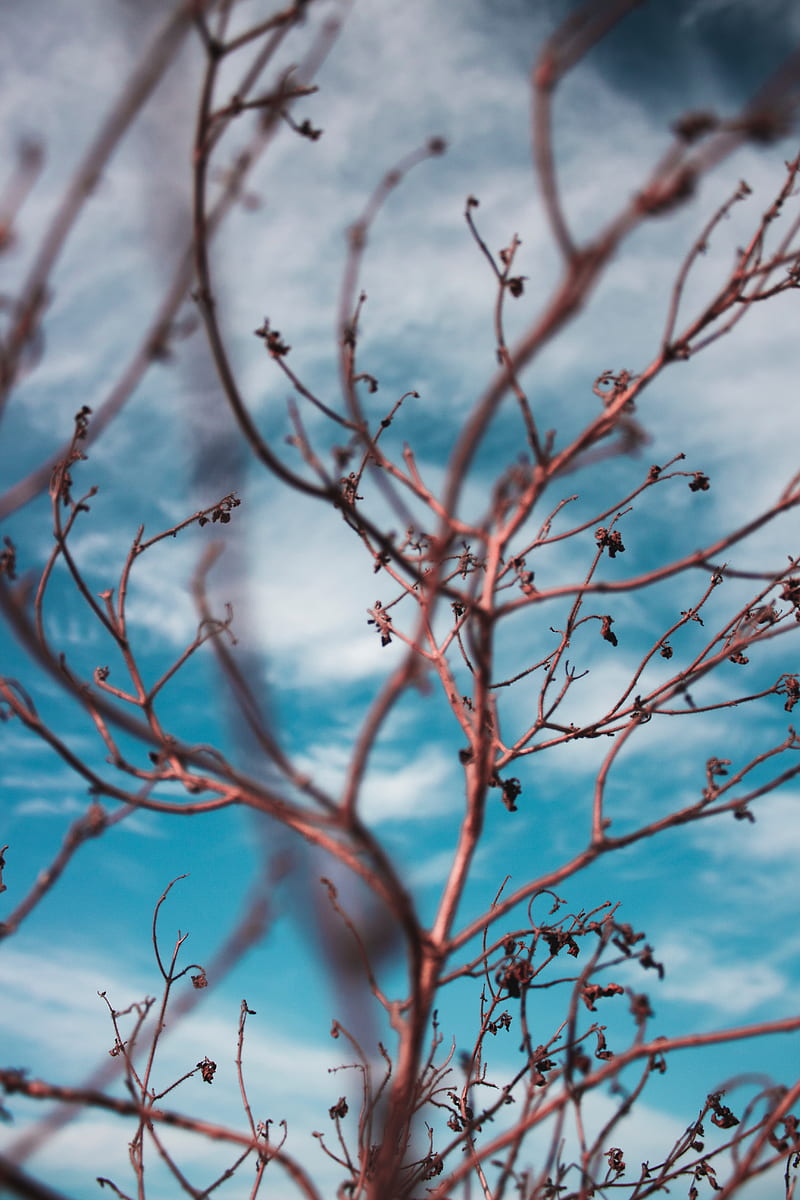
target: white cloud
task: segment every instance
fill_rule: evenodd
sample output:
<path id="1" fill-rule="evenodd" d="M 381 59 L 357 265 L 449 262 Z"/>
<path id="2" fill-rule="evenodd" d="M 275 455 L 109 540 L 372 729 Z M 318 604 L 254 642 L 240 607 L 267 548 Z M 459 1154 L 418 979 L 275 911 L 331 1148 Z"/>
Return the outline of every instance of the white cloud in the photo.
<path id="1" fill-rule="evenodd" d="M 737 827 L 740 823 L 715 824 L 713 828 L 698 827 L 695 834 L 696 841 L 710 858 L 722 863 L 734 859 L 738 859 L 759 870 L 772 871 L 784 867 L 794 869 L 800 849 L 800 793 L 788 788 L 753 802 L 752 809 L 756 819 L 754 825 L 748 822 L 743 834 Z"/>
<path id="2" fill-rule="evenodd" d="M 42 797 L 37 797 L 21 801 L 14 807 L 14 811 L 17 816 L 43 816 L 47 817 L 73 815 L 85 812 L 87 806 L 71 796 L 58 799 L 46 799 Z"/>
<path id="3" fill-rule="evenodd" d="M 710 893 L 725 898 L 725 920 L 720 912 L 715 923 L 728 932 L 731 928 L 751 929 L 754 896 L 758 896 L 758 911 L 771 914 L 770 919 L 777 924 L 790 920 L 793 913 L 798 852 L 800 848 L 799 796 L 795 788 L 789 786 L 753 801 L 749 807 L 756 821 L 723 820 L 699 823 L 692 831 L 692 843 L 702 856 L 702 884 Z M 770 961 L 780 962 L 794 943 L 794 937 L 785 932 L 781 937 L 771 940 Z M 765 952 L 762 941 L 760 957 L 763 962 Z"/>
<path id="4" fill-rule="evenodd" d="M 452 764 L 452 758 L 441 747 L 428 744 L 411 753 L 407 747 L 388 748 L 378 747 L 371 756 L 360 796 L 360 812 L 368 824 L 407 822 L 422 819 L 431 819 L 457 810 L 463 796 L 463 787 Z M 343 785 L 351 753 L 349 745 L 330 743 L 316 746 L 312 755 L 300 756 L 300 767 L 331 795 L 336 796 Z"/>
<path id="5" fill-rule="evenodd" d="M 380 587 L 375 581 L 369 558 L 356 536 L 333 514 L 309 507 L 300 497 L 291 502 L 269 507 L 249 535 L 254 571 L 251 590 L 251 620 L 273 662 L 271 673 L 285 685 L 307 687 L 312 680 L 346 687 L 349 683 L 384 673 L 395 665 L 399 645 L 384 648 L 368 624 L 368 608 L 374 604 Z M 331 574 L 324 567 L 333 555 L 337 570 Z"/>
<path id="6" fill-rule="evenodd" d="M 658 990 L 665 998 L 685 1004 L 700 1004 L 713 1011 L 717 1020 L 743 1019 L 768 1001 L 779 1001 L 788 994 L 789 980 L 767 961 L 749 954 L 739 959 L 731 955 L 732 946 L 727 938 L 718 943 L 696 933 L 688 932 L 679 938 L 673 935 L 658 939 L 658 957 L 665 965 L 665 977 Z"/>

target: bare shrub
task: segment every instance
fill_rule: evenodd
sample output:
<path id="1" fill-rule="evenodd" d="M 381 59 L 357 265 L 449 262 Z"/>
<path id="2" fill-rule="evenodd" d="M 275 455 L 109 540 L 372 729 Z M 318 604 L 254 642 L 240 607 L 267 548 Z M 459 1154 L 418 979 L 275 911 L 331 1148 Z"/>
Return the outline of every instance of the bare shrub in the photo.
<path id="1" fill-rule="evenodd" d="M 725 528 L 701 509 L 715 483 L 675 402 L 674 450 L 655 464 L 645 457 L 655 425 L 696 360 L 800 282 L 796 195 L 800 156 L 787 161 L 766 208 L 742 180 L 674 259 L 674 283 L 647 362 L 608 366 L 604 346 L 585 346 L 585 394 L 547 401 L 539 364 L 557 341 L 597 300 L 611 263 L 640 229 L 683 210 L 707 176 L 745 146 L 772 147 L 790 128 L 800 69 L 795 56 L 732 116 L 687 112 L 631 196 L 623 187 L 584 236 L 563 201 L 552 112 L 561 83 L 636 5 L 630 0 L 580 6 L 540 49 L 531 78 L 533 155 L 556 269 L 545 287 L 514 232 L 496 252 L 476 194 L 464 203 L 464 241 L 485 268 L 493 360 L 465 412 L 419 404 L 417 350 L 404 351 L 409 387 L 384 385 L 363 278 L 385 209 L 411 172 L 447 150 L 436 135 L 389 167 L 349 227 L 335 320 L 338 382 L 303 367 L 304 348 L 278 311 L 252 313 L 246 334 L 290 397 L 280 417 L 255 403 L 234 320 L 236 267 L 220 282 L 215 240 L 237 228 L 240 256 L 256 257 L 260 228 L 272 219 L 254 187 L 263 156 L 290 137 L 312 163 L 324 140 L 324 91 L 315 80 L 340 31 L 321 3 L 297 0 L 269 14 L 228 2 L 181 2 L 166 18 L 90 144 L 41 238 L 26 242 L 25 215 L 47 152 L 24 141 L 0 206 L 1 248 L 26 255 L 27 273 L 4 302 L 0 383 L 10 422 L 47 363 L 49 311 L 58 304 L 57 270 L 101 176 L 143 110 L 192 62 L 197 71 L 189 217 L 177 199 L 169 220 L 186 235 L 163 295 L 144 319 L 135 307 L 103 396 L 78 396 L 69 433 L 60 403 L 51 424 L 68 440 L 13 477 L 0 501 L 9 530 L 25 510 L 24 538 L 5 534 L 0 563 L 8 668 L 0 682 L 9 764 L 22 729 L 81 780 L 89 799 L 25 891 L 14 882 L 15 837 L 3 849 L 6 939 L 32 914 L 54 911 L 64 873 L 80 873 L 85 846 L 147 813 L 204 820 L 249 809 L 263 852 L 251 893 L 211 964 L 184 964 L 184 931 L 170 950 L 158 927 L 172 882 L 157 902 L 151 935 L 161 998 L 102 995 L 112 1026 L 110 1057 L 80 1084 L 35 1078 L 10 1061 L 0 1072 L 10 1116 L 21 1099 L 61 1102 L 47 1117 L 6 1141 L 0 1176 L 10 1195 L 57 1196 L 26 1161 L 77 1113 L 106 1110 L 125 1117 L 132 1181 L 98 1179 L 117 1196 L 152 1196 L 150 1162 L 167 1171 L 173 1195 L 266 1194 L 269 1185 L 320 1198 L 334 1177 L 338 1197 L 561 1197 L 735 1194 L 763 1174 L 790 1197 L 799 1155 L 796 1066 L 781 1080 L 739 1072 L 740 1045 L 800 1030 L 788 1000 L 753 1023 L 662 1031 L 655 1018 L 665 965 L 637 917 L 593 870 L 639 846 L 644 895 L 659 887 L 645 873 L 652 846 L 678 844 L 676 892 L 691 831 L 724 822 L 755 831 L 765 801 L 800 772 L 792 713 L 800 697 L 800 670 L 787 651 L 800 619 L 800 551 L 786 519 L 800 505 L 800 474 L 778 479 L 757 438 L 762 406 L 794 403 L 774 396 L 749 399 L 747 467 Z M 202 1049 L 179 1078 L 157 1081 L 164 1036 L 263 939 L 286 895 L 298 906 L 305 949 L 339 990 L 331 1031 L 343 1059 L 312 1139 L 262 1117 L 247 1070 L 246 1021 L 258 1011 L 256 978 L 241 1009 L 234 1065 L 244 1119 L 240 1127 L 209 1118 L 217 1065 Z M 248 460 L 274 478 L 285 507 L 315 501 L 319 528 L 349 531 L 372 569 L 375 600 L 352 621 L 368 624 L 379 659 L 348 694 L 347 646 L 325 646 L 343 676 L 297 735 L 270 713 L 255 627 L 253 544 L 236 537 Z M 641 1163 L 625 1150 L 625 1122 L 679 1050 L 731 1045 L 730 1069 L 687 1101 L 682 1134 Z M 137 411 L 155 450 L 140 470 L 118 458 L 119 488 L 139 531 L 113 534 L 117 564 L 92 556 L 89 535 L 99 519 L 93 457 Z M 195 634 L 181 644 L 131 611 L 147 562 L 162 597 L 182 593 L 179 547 L 194 551 Z M 391 837 L 367 800 L 370 767 L 388 744 L 416 771 L 415 792 L 390 800 L 404 837 Z M 345 570 L 333 531 L 330 554 L 316 558 L 310 595 L 280 559 L 270 566 L 298 619 L 312 624 Z M 185 369 L 186 409 L 176 417 L 141 401 L 142 387 L 163 366 Z M 229 1155 L 206 1179 L 166 1136 L 177 1128 Z M 337 704 L 359 713 L 342 770 L 324 759 Z M 723 270 L 708 250 L 745 211 L 750 229 Z M 178 516 L 165 480 L 183 454 L 195 457 Z M 216 660 L 215 690 L 198 698 L 201 651 Z M 762 939 L 774 948 L 786 934 L 766 910 Z M 680 934 L 718 936 L 705 913 Z M 412 859 L 445 863 L 419 882 Z M 425 811 L 444 815 L 429 846 Z M 559 785 L 547 762 L 575 764 Z M 457 360 L 462 344 L 446 332 L 445 353 Z M 729 899 L 715 890 L 705 904 L 724 912 Z M 292 522 L 289 508 L 256 520 Z M 277 703 L 295 681 L 276 678 Z M 154 534 L 152 513 L 173 511 Z M 416 713 L 412 737 L 397 732 Z M 773 529 L 787 542 L 776 558 Z"/>

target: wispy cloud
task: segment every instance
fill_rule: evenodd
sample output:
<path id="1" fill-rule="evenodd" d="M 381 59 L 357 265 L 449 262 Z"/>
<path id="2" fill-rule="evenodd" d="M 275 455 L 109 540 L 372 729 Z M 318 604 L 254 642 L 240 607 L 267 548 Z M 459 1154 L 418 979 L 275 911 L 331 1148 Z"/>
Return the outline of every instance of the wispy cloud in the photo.
<path id="1" fill-rule="evenodd" d="M 701 1004 L 722 1018 L 742 1018 L 756 1011 L 763 1004 L 786 996 L 789 982 L 786 976 L 766 961 L 755 959 L 749 954 L 741 958 L 735 957 L 724 942 L 722 946 L 698 934 L 688 933 L 680 938 L 673 937 L 658 941 L 658 954 L 665 964 L 666 974 L 660 990 L 666 998 L 686 1004 Z"/>
<path id="2" fill-rule="evenodd" d="M 360 807 L 363 816 L 370 824 L 393 823 L 432 819 L 457 810 L 461 800 L 463 788 L 458 778 L 458 769 L 442 747 L 427 744 L 415 749 L 400 745 L 394 748 L 379 748 L 371 757 L 363 786 Z M 302 756 L 301 765 L 329 794 L 337 795 L 343 785 L 351 753 L 350 747 L 339 743 L 329 743 L 316 746 L 313 754 Z"/>

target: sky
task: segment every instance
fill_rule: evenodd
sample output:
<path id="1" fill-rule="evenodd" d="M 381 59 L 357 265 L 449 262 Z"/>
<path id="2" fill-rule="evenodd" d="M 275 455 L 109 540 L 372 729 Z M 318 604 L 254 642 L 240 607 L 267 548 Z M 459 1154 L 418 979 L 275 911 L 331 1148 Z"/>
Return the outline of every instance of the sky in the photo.
<path id="1" fill-rule="evenodd" d="M 412 443 L 424 478 L 440 487 L 457 432 L 494 371 L 493 279 L 463 220 L 465 197 L 477 196 L 476 222 L 493 250 L 518 234 L 525 293 L 509 314 L 509 341 L 523 331 L 558 280 L 558 262 L 530 161 L 530 69 L 539 48 L 571 4 L 501 0 L 321 3 L 310 23 L 338 11 L 344 25 L 316 79 L 320 90 L 294 110 L 324 132 L 313 142 L 282 126 L 247 182 L 247 202 L 234 209 L 212 247 L 219 302 L 242 390 L 257 421 L 289 464 L 286 381 L 252 333 L 267 316 L 292 347 L 290 365 L 328 404 L 339 405 L 335 327 L 348 230 L 384 173 L 434 135 L 447 139 L 447 154 L 421 163 L 389 198 L 368 237 L 360 357 L 381 388 L 365 401 L 376 418 L 411 389 L 386 444 Z M 245 811 L 188 819 L 138 811 L 86 846 L 0 954 L 0 1059 L 58 1083 L 74 1083 L 105 1062 L 114 1039 L 101 991 L 120 1009 L 159 990 L 150 932 L 154 904 L 178 875 L 159 917 L 163 948 L 188 931 L 184 961 L 210 964 L 270 859 L 287 853 L 293 868 L 268 884 L 268 934 L 165 1039 L 159 1066 L 166 1082 L 207 1056 L 221 1065 L 213 1087 L 193 1078 L 174 1094 L 175 1106 L 241 1125 L 233 1060 L 241 1000 L 250 1006 L 244 1061 L 259 1119 L 287 1120 L 289 1149 L 333 1195 L 339 1179 L 310 1133 L 331 1128 L 327 1110 L 353 1083 L 329 1070 L 348 1060 L 328 1030 L 357 1003 L 331 977 L 320 875 L 334 876 L 353 906 L 366 904 L 326 860 Z M 140 523 L 150 537 L 235 488 L 243 501 L 226 530 L 213 599 L 233 601 L 240 654 L 287 750 L 322 787 L 340 788 L 360 722 L 401 651 L 377 639 L 366 610 L 393 595 L 338 514 L 282 487 L 248 458 L 227 414 L 199 329 L 147 372 L 129 403 L 73 472 L 82 487 L 99 489 L 74 534 L 74 552 L 95 592 L 113 586 Z M 791 1015 L 800 975 L 795 895 L 800 790 L 792 783 L 758 802 L 757 821 L 702 822 L 622 852 L 564 885 L 570 910 L 620 901 L 620 917 L 646 932 L 666 977 L 646 979 L 659 1033 L 677 1034 Z M 191 140 L 201 58 L 192 40 L 119 147 L 66 245 L 53 277 L 43 353 L 11 397 L 0 447 L 2 495 L 68 438 L 76 409 L 98 408 L 121 373 L 168 280 L 189 228 Z M 797 467 L 797 301 L 791 292 L 751 311 L 734 333 L 688 364 L 677 363 L 646 392 L 636 416 L 650 439 L 641 456 L 611 459 L 565 482 L 576 524 L 637 486 L 650 464 L 686 452 L 686 470 L 708 473 L 712 489 L 695 495 L 681 482 L 648 493 L 625 524 L 626 557 L 605 567 L 631 575 L 716 538 L 774 500 Z M 570 75 L 556 98 L 555 137 L 566 210 L 581 238 L 591 237 L 641 184 L 685 111 L 736 112 L 800 38 L 800 15 L 787 0 L 644 4 Z M 713 171 L 686 205 L 637 229 L 620 250 L 583 311 L 524 373 L 542 425 L 565 439 L 597 411 L 591 384 L 605 369 L 641 371 L 657 350 L 677 266 L 710 215 L 744 178 L 754 192 L 716 232 L 687 290 L 687 308 L 707 297 L 778 187 L 796 146 L 791 136 L 765 146 L 746 145 Z M 4 296 L 18 288 L 74 166 L 158 23 L 159 4 L 63 0 L 54 5 L 7 4 L 0 54 L 5 171 L 21 136 L 41 139 L 45 164 L 1 261 Z M 430 919 L 450 861 L 463 801 L 458 732 L 436 689 L 400 703 L 371 759 L 362 812 L 400 868 L 422 913 Z M 485 911 L 507 874 L 514 885 L 566 859 L 584 844 L 586 815 L 604 747 L 588 739 L 514 765 L 524 789 L 517 814 L 494 802 L 459 922 Z M 652 720 L 622 753 L 609 791 L 618 830 L 697 795 L 710 755 L 741 762 L 784 737 L 788 720 L 776 699 L 691 720 Z M 0 845 L 7 844 L 2 919 L 25 895 L 87 803 L 85 783 L 11 720 L 4 722 Z M 798 1077 L 798 1037 L 677 1058 L 624 1126 L 626 1153 L 639 1162 L 682 1132 L 713 1085 L 746 1071 Z M 136 564 L 127 609 L 143 670 L 156 679 L 197 629 L 189 582 L 202 551 L 221 533 L 216 524 L 161 543 Z M 568 720 L 588 720 L 622 691 L 647 647 L 703 590 L 699 576 L 673 589 L 615 597 L 616 649 L 596 636 L 575 643 L 585 677 L 572 690 Z M 115 1116 L 91 1112 L 44 1141 L 25 1167 L 72 1197 L 94 1195 L 99 1174 L 130 1190 L 125 1127 Z M 221 696 L 211 657 L 199 655 L 163 693 L 175 734 L 216 746 L 263 772 Z M 2 674 L 19 679 L 72 750 L 98 766 L 105 755 L 93 728 L 3 630 Z M 57 569 L 47 631 L 75 667 L 88 673 L 109 658 L 102 631 Z M 39 571 L 53 543 L 46 498 L 10 513 L 0 533 L 14 538 L 22 573 Z M 499 466 L 518 456 L 519 427 L 500 418 L 466 483 L 464 513 L 482 511 Z M 498 644 L 499 664 L 510 673 L 546 647 L 565 610 L 515 617 Z M 795 516 L 771 524 L 736 554 L 742 569 L 765 570 L 798 553 Z M 537 559 L 537 584 L 576 579 L 593 548 L 591 532 Z M 754 654 L 746 686 L 754 689 L 799 666 L 789 637 Z M 463 987 L 442 1014 L 460 1049 L 474 1028 L 477 994 Z M 41 1109 L 13 1098 L 0 1145 L 17 1156 Z M 697 694 L 708 704 L 742 687 L 740 668 L 728 663 Z M 524 728 L 532 691 L 508 688 L 501 711 L 508 728 Z M 708 625 L 747 597 L 733 580 L 710 602 Z M 219 1161 L 218 1147 L 187 1149 L 198 1183 Z M 283 50 L 286 65 L 302 58 L 311 30 L 302 30 Z M 175 1195 L 154 1164 L 148 1200 Z M 514 1046 L 497 1044 L 497 1074 L 514 1062 Z M 612 1098 L 596 1095 L 589 1116 L 602 1123 Z M 312 412 L 307 428 L 323 445 L 328 434 Z M 234 160 L 238 134 L 220 155 L 220 171 Z M 775 1194 L 765 1182 L 748 1192 L 755 1200 Z M 543 992 L 543 1025 L 556 1009 Z M 686 654 L 704 631 L 685 632 Z M 282 1177 L 271 1194 L 295 1194 Z M 373 487 L 374 513 L 389 520 Z M 641 973 L 619 979 L 640 989 Z"/>

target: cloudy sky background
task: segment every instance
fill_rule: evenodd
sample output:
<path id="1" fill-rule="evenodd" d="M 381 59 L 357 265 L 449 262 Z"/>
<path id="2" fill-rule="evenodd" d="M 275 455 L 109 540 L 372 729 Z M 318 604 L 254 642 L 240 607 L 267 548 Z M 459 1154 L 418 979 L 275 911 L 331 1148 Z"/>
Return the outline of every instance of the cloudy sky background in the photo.
<path id="1" fill-rule="evenodd" d="M 360 365 L 380 378 L 373 415 L 414 387 L 391 433 L 414 444 L 425 479 L 438 484 L 459 425 L 493 372 L 492 279 L 463 222 L 464 197 L 477 195 L 479 230 L 494 250 L 519 233 L 527 296 L 508 311 L 510 336 L 530 322 L 557 277 L 557 263 L 530 166 L 528 73 L 537 49 L 568 5 L 507 0 L 420 0 L 400 6 L 357 0 L 319 77 L 320 93 L 296 110 L 325 131 L 313 144 L 283 129 L 248 184 L 259 206 L 236 209 L 214 248 L 215 273 L 244 396 L 277 445 L 286 434 L 287 384 L 251 333 L 267 314 L 293 348 L 290 365 L 326 401 L 337 404 L 335 318 L 347 228 L 384 172 L 433 134 L 448 139 L 448 155 L 420 165 L 389 201 L 370 236 Z M 366 625 L 366 607 L 391 597 L 342 521 L 241 463 L 199 333 L 179 346 L 173 363 L 153 366 L 124 414 L 92 449 L 79 480 L 100 489 L 75 537 L 76 552 L 96 590 L 112 586 L 139 523 L 154 534 L 235 486 L 242 496 L 220 572 L 219 597 L 246 559 L 249 587 L 236 606 L 245 646 L 263 653 L 265 683 L 283 742 L 324 787 L 337 788 L 359 720 L 395 660 Z M 120 1008 L 158 989 L 149 935 L 152 907 L 170 879 L 185 872 L 161 914 L 165 942 L 188 929 L 187 956 L 205 964 L 234 920 L 274 836 L 246 814 L 226 812 L 191 822 L 139 813 L 88 846 L 0 956 L 2 1060 L 69 1084 L 106 1058 L 112 1036 L 100 989 Z M 800 835 L 795 787 L 761 803 L 757 822 L 704 823 L 619 855 L 562 890 L 573 909 L 621 899 L 621 916 L 646 932 L 667 977 L 621 979 L 650 991 L 659 1034 L 788 1015 L 799 978 L 794 884 Z M 13 396 L 0 446 L 3 488 L 14 484 L 68 437 L 76 408 L 101 404 L 155 306 L 186 233 L 191 132 L 200 58 L 193 41 L 117 153 L 61 258 L 46 326 L 46 356 Z M 751 313 L 731 338 L 665 375 L 647 392 L 638 415 L 652 440 L 640 460 L 620 459 L 564 486 L 581 494 L 570 523 L 632 490 L 653 463 L 687 452 L 686 468 L 711 475 L 711 492 L 691 495 L 682 480 L 649 493 L 623 530 L 628 553 L 607 573 L 632 574 L 720 535 L 774 499 L 797 467 L 797 296 L 790 294 Z M 789 2 L 645 5 L 568 79 L 557 101 L 556 131 L 567 211 L 580 237 L 590 236 L 624 203 L 668 143 L 669 123 L 690 108 L 734 112 L 798 39 L 800 19 Z M 232 1062 L 241 997 L 257 1012 L 248 1029 L 246 1062 L 258 1116 L 289 1121 L 289 1150 L 336 1187 L 307 1131 L 330 1128 L 326 1109 L 348 1088 L 326 1069 L 343 1059 L 327 1030 L 342 1005 L 309 932 L 323 863 L 306 858 L 272 898 L 271 935 L 164 1044 L 163 1079 L 178 1075 L 206 1055 L 221 1064 L 213 1089 L 193 1079 L 174 1100 L 215 1120 L 238 1122 Z M 676 264 L 711 213 L 745 177 L 755 193 L 716 234 L 688 297 L 708 296 L 782 181 L 782 162 L 796 151 L 791 139 L 765 149 L 746 147 L 714 173 L 685 208 L 636 232 L 607 273 L 588 307 L 524 377 L 542 426 L 569 433 L 597 411 L 590 385 L 605 368 L 641 370 L 657 350 Z M 42 137 L 46 167 L 22 214 L 16 243 L 1 259 L 4 293 L 14 292 L 73 166 L 156 24 L 158 6 L 63 2 L 31 16 L 30 6 L 9 5 L 2 48 L 4 163 L 22 134 Z M 424 913 L 432 913 L 460 814 L 461 784 L 451 720 L 436 695 L 402 703 L 375 753 L 363 809 L 407 874 Z M 526 790 L 518 815 L 494 804 L 462 917 L 484 910 L 507 872 L 516 884 L 578 850 L 602 746 L 588 740 L 515 766 Z M 620 826 L 698 795 L 708 756 L 741 758 L 779 740 L 786 728 L 778 699 L 758 710 L 652 722 L 627 747 L 610 792 Z M 19 901 L 87 803 L 82 783 L 12 723 L 4 726 L 3 833 L 8 851 L 6 912 Z M 712 1085 L 743 1069 L 797 1076 L 797 1039 L 682 1059 L 651 1087 L 622 1139 L 631 1162 L 655 1155 L 687 1125 Z M 155 676 L 194 634 L 196 621 L 186 583 L 215 526 L 161 546 L 137 564 L 128 615 L 144 665 Z M 641 592 L 614 601 L 616 650 L 595 636 L 575 650 L 592 673 L 576 687 L 569 720 L 607 709 L 654 638 L 702 592 L 701 576 L 656 600 Z M 98 1173 L 125 1187 L 126 1129 L 117 1119 L 93 1113 L 48 1142 L 28 1165 L 73 1195 L 91 1195 Z M 175 733 L 230 746 L 208 663 L 196 662 L 168 692 Z M 5 642 L 2 670 L 21 678 L 70 745 L 96 763 L 103 759 L 91 727 Z M 87 671 L 108 655 L 101 632 L 57 578 L 52 640 Z M 36 501 L 6 521 L 26 570 L 42 564 L 51 543 L 46 505 Z M 467 511 L 483 507 L 492 467 L 516 458 L 513 425 L 501 421 L 464 494 Z M 798 551 L 790 519 L 768 528 L 734 561 L 761 570 Z M 504 661 L 533 660 L 563 609 L 512 621 Z M 593 550 L 592 531 L 548 555 L 536 582 L 579 578 Z M 746 684 L 798 668 L 790 642 L 778 639 L 759 655 Z M 35 1113 L 16 1099 L 0 1145 L 15 1146 Z M 704 701 L 743 686 L 738 668 L 726 665 L 701 691 Z M 522 729 L 532 693 L 509 692 L 503 719 Z M 460 999 L 444 1032 L 466 1046 L 471 1014 Z M 741 592 L 728 583 L 713 600 L 720 619 Z M 199 1184 L 205 1166 L 219 1151 L 203 1146 L 190 1152 Z M 308 32 L 286 46 L 283 62 L 298 61 Z M 154 1177 L 150 1200 L 174 1194 Z M 497 1042 L 499 1073 L 514 1056 Z M 597 1096 L 595 1118 L 603 1120 L 610 1100 Z"/>

